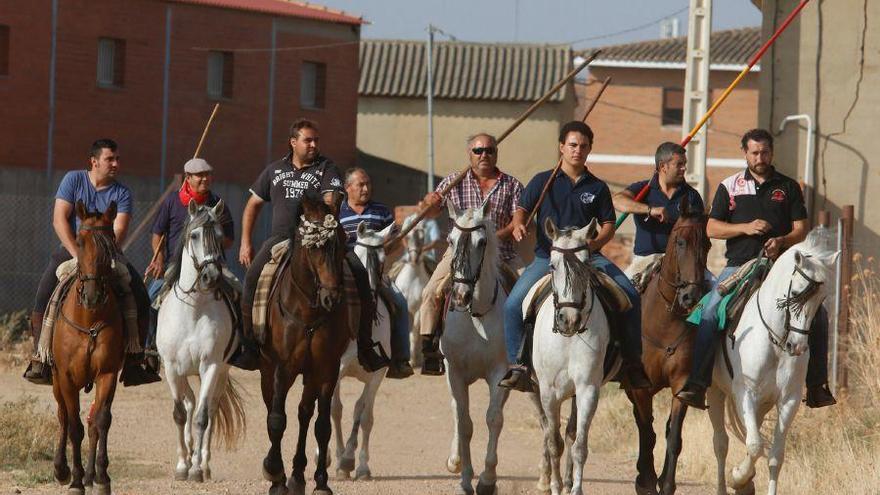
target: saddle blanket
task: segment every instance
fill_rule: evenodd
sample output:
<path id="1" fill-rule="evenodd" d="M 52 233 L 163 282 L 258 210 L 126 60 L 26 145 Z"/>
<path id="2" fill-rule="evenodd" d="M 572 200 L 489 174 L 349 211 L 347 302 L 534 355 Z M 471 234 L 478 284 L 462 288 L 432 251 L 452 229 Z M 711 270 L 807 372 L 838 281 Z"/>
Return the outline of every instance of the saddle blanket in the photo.
<path id="1" fill-rule="evenodd" d="M 716 313 L 718 320 L 718 331 L 726 331 L 729 327 L 733 328 L 738 321 L 746 302 L 759 289 L 772 263 L 768 258 L 756 258 L 744 264 L 732 275 L 718 284 L 716 291 L 723 296 L 716 308 Z M 703 308 L 708 305 L 713 293 L 710 290 L 701 300 L 685 321 L 691 324 L 699 325 L 702 315 Z"/>
<path id="2" fill-rule="evenodd" d="M 598 294 L 600 301 L 605 309 L 622 313 L 631 309 L 632 305 L 626 293 L 612 278 L 603 272 L 597 272 L 599 284 L 599 287 L 594 287 Z M 547 274 L 538 281 L 530 290 L 525 300 L 525 307 L 528 308 L 524 313 L 524 319 L 536 316 L 541 304 L 552 294 L 551 279 L 551 275 Z"/>

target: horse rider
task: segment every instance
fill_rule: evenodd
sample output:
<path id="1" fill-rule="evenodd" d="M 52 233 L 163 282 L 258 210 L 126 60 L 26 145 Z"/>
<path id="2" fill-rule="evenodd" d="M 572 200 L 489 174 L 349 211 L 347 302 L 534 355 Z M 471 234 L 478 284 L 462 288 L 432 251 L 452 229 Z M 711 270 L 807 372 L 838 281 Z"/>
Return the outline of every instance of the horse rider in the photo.
<path id="1" fill-rule="evenodd" d="M 719 185 L 713 201 L 707 228 L 708 237 L 727 240 L 727 265 L 718 277 L 719 283 L 733 274 L 740 266 L 764 253 L 771 259 L 775 259 L 786 249 L 804 240 L 808 232 L 808 220 L 801 189 L 796 181 L 778 172 L 773 165 L 773 136 L 765 129 L 754 129 L 745 133 L 740 142 L 748 168 L 723 180 Z M 716 308 L 722 297 L 718 292 L 717 283 L 709 302 L 703 307 L 695 345 L 692 369 L 686 384 L 675 396 L 689 406 L 705 409 L 705 392 L 711 381 L 716 350 L 723 339 L 723 333 L 717 331 L 718 321 Z M 822 305 L 813 319 L 808 341 L 810 350 L 807 377 L 806 405 L 813 408 L 834 405 L 836 401 L 827 387 L 827 313 Z"/>
<path id="2" fill-rule="evenodd" d="M 113 201 L 117 203 L 117 214 L 114 221 L 113 232 L 117 247 L 125 240 L 133 209 L 133 201 L 130 189 L 116 179 L 120 164 L 117 142 L 109 139 L 98 139 L 91 145 L 88 169 L 70 171 L 63 178 L 56 193 L 53 211 L 53 228 L 62 245 L 53 251 L 39 284 L 31 317 L 31 328 L 36 352 L 42 327 L 44 313 L 58 281 L 56 271 L 61 263 L 77 257 L 76 237 L 81 221 L 75 216 L 74 205 L 81 200 L 89 211 L 105 211 Z M 130 263 L 117 251 L 116 260 L 125 263 L 130 274 L 130 288 L 137 306 L 137 320 L 140 336 L 147 336 L 149 321 L 149 299 L 141 277 Z M 155 382 L 160 380 L 157 370 L 143 367 L 143 353 L 127 354 L 121 376 L 124 386 L 132 386 Z M 24 378 L 36 384 L 49 384 L 51 380 L 51 369 L 34 357 L 25 372 Z"/>
<path id="3" fill-rule="evenodd" d="M 348 248 L 347 259 L 350 264 L 361 264 L 360 259 L 354 254 L 353 249 L 357 240 L 357 227 L 362 221 L 371 230 L 378 232 L 394 223 L 394 215 L 386 205 L 372 200 L 372 186 L 370 177 L 364 169 L 356 167 L 348 170 L 345 175 L 346 200 L 342 204 L 339 217 L 346 234 L 346 241 Z M 388 378 L 401 379 L 409 377 L 414 373 L 409 363 L 410 356 L 409 341 L 410 326 L 407 301 L 397 288 L 383 278 L 378 289 L 394 307 L 394 319 L 391 326 L 391 364 L 386 375 Z"/>
<path id="4" fill-rule="evenodd" d="M 511 237 L 512 227 L 511 221 L 523 188 L 519 180 L 501 171 L 497 165 L 498 156 L 497 139 L 492 135 L 481 133 L 467 138 L 467 151 L 470 167 L 463 180 L 449 191 L 445 199 L 438 192 L 428 192 L 423 201 L 429 208 L 426 216 L 433 219 L 439 216 L 446 201 L 450 201 L 458 209 L 479 208 L 488 200 L 490 210 L 489 217 L 494 222 L 499 243 L 500 260 L 515 272 L 523 268 L 523 262 L 517 253 Z M 439 349 L 439 329 L 442 318 L 443 294 L 449 284 L 453 251 L 447 247 L 422 293 L 422 304 L 420 308 L 420 330 L 424 360 L 422 375 L 440 375 L 444 374 L 443 357 Z M 437 191 L 442 190 L 458 176 L 457 172 L 447 176 L 437 187 Z"/>
<path id="5" fill-rule="evenodd" d="M 685 176 L 687 161 L 685 149 L 677 143 L 665 142 L 657 147 L 655 154 L 655 173 L 651 179 L 637 182 L 614 194 L 612 200 L 616 210 L 634 215 L 634 222 L 636 229 L 632 261 L 625 273 L 631 279 L 654 262 L 659 260 L 665 252 L 668 239 L 680 214 L 679 207 L 682 198 L 687 198 L 687 203 L 692 211 L 704 211 L 704 203 L 699 193 L 685 181 Z M 645 185 L 649 185 L 648 193 L 641 202 L 634 199 Z M 707 271 L 708 280 L 715 278 Z"/>
<path id="6" fill-rule="evenodd" d="M 606 184 L 591 173 L 586 166 L 586 159 L 592 148 L 594 135 L 590 127 L 581 121 L 572 121 L 563 126 L 559 135 L 559 150 L 562 156 L 561 172 L 555 178 L 537 214 L 537 225 L 541 226 L 548 217 L 562 228 L 582 228 L 595 219 L 602 225 L 597 237 L 588 241 L 591 265 L 613 278 L 627 294 L 633 307 L 623 315 L 627 329 L 614 332 L 621 345 L 623 364 L 621 380 L 625 388 L 649 388 L 651 384 L 644 371 L 641 361 L 641 343 L 640 298 L 630 281 L 612 262 L 598 252 L 613 237 L 615 217 L 610 190 Z M 509 364 L 508 372 L 498 385 L 515 389 L 521 378 L 529 376 L 530 372 L 524 363 L 519 363 L 517 355 L 524 337 L 524 326 L 522 304 L 532 286 L 549 273 L 550 241 L 543 229 L 538 227 L 534 261 L 525 269 L 507 299 L 504 310 L 504 327 Z M 519 243 L 527 234 L 526 222 L 552 172 L 546 171 L 537 174 L 524 189 L 512 222 L 512 235 Z"/>
<path id="7" fill-rule="evenodd" d="M 288 140 L 289 152 L 285 157 L 268 165 L 258 177 L 250 189 L 251 195 L 246 204 L 242 217 L 242 235 L 239 256 L 239 260 L 247 269 L 241 303 L 243 326 L 243 336 L 241 348 L 233 365 L 247 369 L 257 369 L 259 361 L 259 351 L 253 331 L 252 310 L 256 287 L 261 271 L 270 258 L 272 246 L 280 242 L 292 238 L 299 224 L 301 198 L 307 191 L 320 193 L 326 203 L 331 204 L 334 193 L 343 193 L 342 178 L 336 165 L 329 159 L 319 153 L 319 131 L 315 122 L 305 119 L 299 119 L 291 125 Z M 361 314 L 358 332 L 358 358 L 361 365 L 371 372 L 388 365 L 388 360 L 376 352 L 375 345 L 371 340 L 373 311 L 368 275 L 360 264 L 350 264 L 361 300 Z M 255 220 L 265 202 L 272 202 L 272 224 L 270 236 L 255 255 L 251 242 Z"/>
<path id="8" fill-rule="evenodd" d="M 167 263 L 175 252 L 183 229 L 189 218 L 188 207 L 190 200 L 201 206 L 213 207 L 222 199 L 210 190 L 213 179 L 213 167 L 202 158 L 192 158 L 184 164 L 184 182 L 176 195 L 169 195 L 162 203 L 153 223 L 151 241 L 154 257 L 145 272 L 154 279 L 148 287 L 148 293 L 151 301 L 155 301 L 164 286 L 164 276 Z M 234 241 L 234 223 L 228 205 L 224 204 L 224 209 L 219 220 L 223 234 L 222 245 L 223 249 L 229 249 Z M 151 309 L 150 331 L 147 348 L 147 360 L 151 360 L 155 352 L 155 343 L 157 310 Z M 231 288 L 241 285 L 231 272 L 224 268 L 223 275 Z M 230 295 L 233 301 L 237 299 L 235 295 Z"/>

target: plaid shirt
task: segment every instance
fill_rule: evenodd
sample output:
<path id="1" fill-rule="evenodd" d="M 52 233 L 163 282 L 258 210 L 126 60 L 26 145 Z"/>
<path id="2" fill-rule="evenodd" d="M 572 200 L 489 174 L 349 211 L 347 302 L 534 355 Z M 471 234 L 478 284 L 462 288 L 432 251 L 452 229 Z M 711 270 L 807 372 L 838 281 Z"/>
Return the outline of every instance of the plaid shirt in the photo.
<path id="1" fill-rule="evenodd" d="M 495 224 L 496 229 L 501 229 L 507 226 L 511 221 L 518 204 L 523 188 L 522 183 L 515 178 L 500 171 L 495 184 L 487 194 L 490 206 L 490 218 Z M 469 171 L 462 182 L 451 190 L 446 198 L 452 200 L 454 206 L 459 209 L 478 208 L 482 206 L 485 199 L 473 172 Z M 499 242 L 500 256 L 503 261 L 509 260 L 518 255 L 511 239 Z M 443 190 L 459 173 L 455 172 L 447 176 L 437 187 L 437 192 Z"/>

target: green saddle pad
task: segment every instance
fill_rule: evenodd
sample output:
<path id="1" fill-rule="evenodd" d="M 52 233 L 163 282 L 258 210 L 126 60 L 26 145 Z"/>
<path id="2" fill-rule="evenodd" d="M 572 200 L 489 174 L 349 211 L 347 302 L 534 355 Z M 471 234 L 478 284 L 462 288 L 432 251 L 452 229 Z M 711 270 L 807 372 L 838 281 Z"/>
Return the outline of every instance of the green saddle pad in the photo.
<path id="1" fill-rule="evenodd" d="M 760 266 L 762 269 L 769 266 L 766 261 L 760 261 L 753 265 L 752 269 L 740 280 L 736 284 L 735 288 L 723 297 L 716 307 L 716 314 L 718 318 L 718 323 L 717 330 L 722 332 L 726 329 L 728 322 L 728 306 L 752 279 L 753 275 L 756 275 L 756 271 Z M 703 309 L 709 302 L 714 290 L 706 294 L 687 318 L 686 321 L 691 324 L 699 325 L 701 318 Z"/>

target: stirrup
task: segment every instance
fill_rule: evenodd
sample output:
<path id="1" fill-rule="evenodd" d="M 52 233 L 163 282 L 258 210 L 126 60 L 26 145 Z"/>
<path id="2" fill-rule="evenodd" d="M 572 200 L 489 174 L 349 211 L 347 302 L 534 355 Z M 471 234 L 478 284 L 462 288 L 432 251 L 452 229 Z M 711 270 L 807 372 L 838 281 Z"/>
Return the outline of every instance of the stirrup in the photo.
<path id="1" fill-rule="evenodd" d="M 50 366 L 37 359 L 32 358 L 29 363 L 27 368 L 22 377 L 32 383 L 39 385 L 51 385 L 52 381 L 51 370 Z"/>
<path id="2" fill-rule="evenodd" d="M 385 352 L 379 341 L 370 342 L 370 345 L 365 347 L 359 347 L 357 352 L 359 364 L 368 372 L 375 372 L 382 368 L 390 365 L 390 360 L 388 356 Z M 374 349 L 378 349 L 378 351 L 374 351 Z"/>
<path id="3" fill-rule="evenodd" d="M 705 399 L 706 393 L 706 388 L 698 386 L 686 384 L 684 387 L 675 394 L 676 398 L 687 406 L 704 410 L 708 409 Z"/>
<path id="4" fill-rule="evenodd" d="M 837 404 L 836 400 L 831 393 L 826 383 L 822 385 L 808 387 L 803 401 L 809 408 L 819 408 Z"/>

